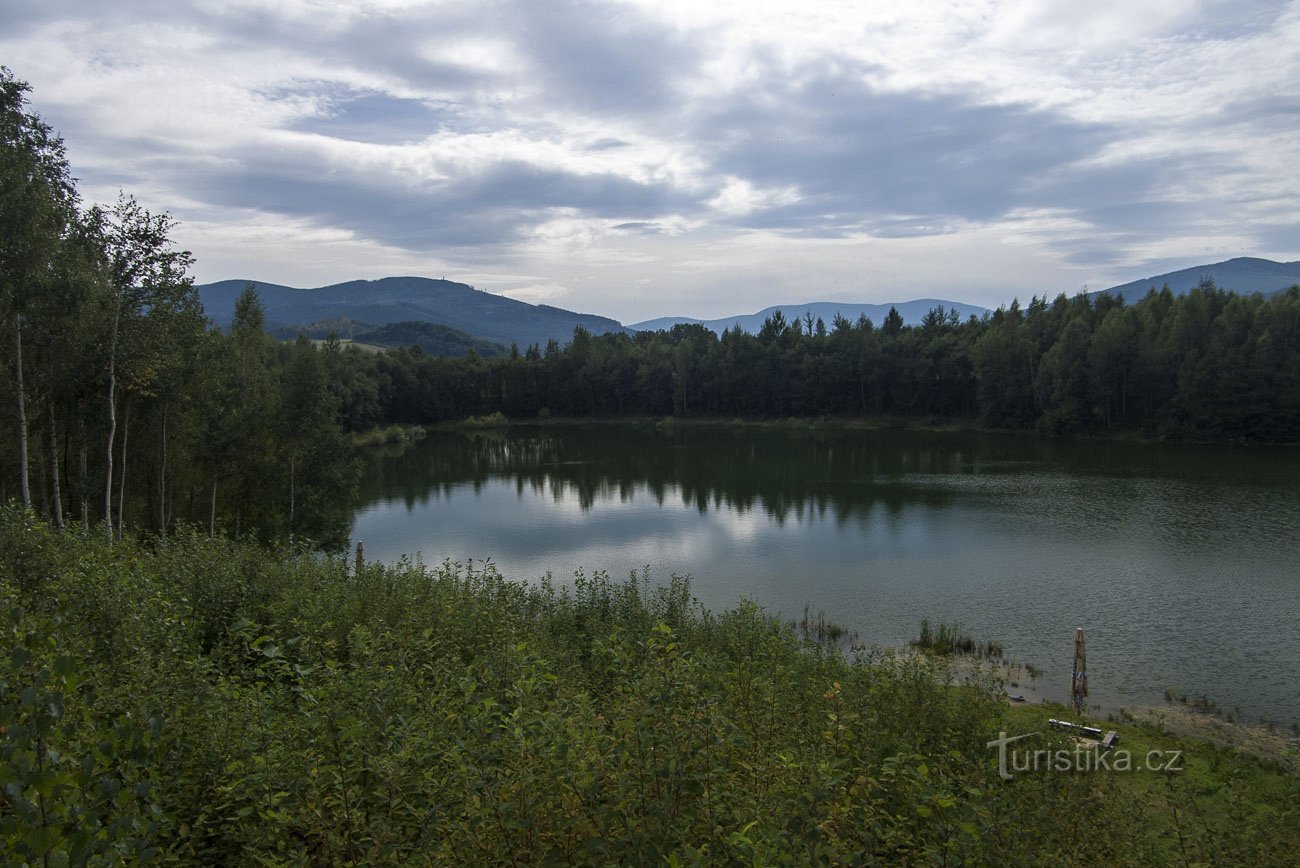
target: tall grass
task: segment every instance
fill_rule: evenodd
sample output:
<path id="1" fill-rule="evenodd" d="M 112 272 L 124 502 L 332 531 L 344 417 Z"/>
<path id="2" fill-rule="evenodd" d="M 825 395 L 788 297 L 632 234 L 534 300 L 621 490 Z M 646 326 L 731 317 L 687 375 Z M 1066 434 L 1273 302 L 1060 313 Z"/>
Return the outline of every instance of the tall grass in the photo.
<path id="1" fill-rule="evenodd" d="M 828 618 L 824 611 L 819 611 L 815 617 L 811 617 L 809 608 L 806 604 L 801 619 L 789 621 L 799 637 L 805 641 L 816 645 L 830 647 L 853 648 L 858 642 L 859 634 Z"/>
<path id="2" fill-rule="evenodd" d="M 958 655 L 997 659 L 1004 659 L 1004 645 L 997 641 L 977 641 L 958 625 L 940 622 L 937 627 L 932 627 L 928 619 L 922 619 L 919 637 L 909 643 L 914 647 L 926 653 L 941 656 Z"/>

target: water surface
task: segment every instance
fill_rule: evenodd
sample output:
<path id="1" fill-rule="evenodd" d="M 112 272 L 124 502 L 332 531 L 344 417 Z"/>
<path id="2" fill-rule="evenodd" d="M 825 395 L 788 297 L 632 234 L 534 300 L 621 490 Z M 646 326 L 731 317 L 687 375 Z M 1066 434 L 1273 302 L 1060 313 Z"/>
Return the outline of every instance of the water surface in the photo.
<path id="1" fill-rule="evenodd" d="M 695 596 L 709 608 L 722 609 L 745 597 L 789 616 L 822 610 L 869 642 L 896 645 L 916 635 L 921 617 L 959 622 L 978 638 L 1001 640 L 1011 657 L 1040 666 L 1045 696 L 1066 698 L 1075 626 L 1088 632 L 1091 699 L 1106 708 L 1162 702 L 1165 689 L 1212 699 L 1226 710 L 1287 724 L 1300 719 L 1300 450 L 1063 441 L 975 433 L 549 426 L 474 433 L 436 433 L 408 448 L 375 450 L 364 481 L 353 532 L 373 560 L 420 554 L 427 563 L 490 559 L 510 578 L 567 580 L 578 569 L 607 571 L 616 577 L 648 565 L 654 578 L 689 574 Z"/>

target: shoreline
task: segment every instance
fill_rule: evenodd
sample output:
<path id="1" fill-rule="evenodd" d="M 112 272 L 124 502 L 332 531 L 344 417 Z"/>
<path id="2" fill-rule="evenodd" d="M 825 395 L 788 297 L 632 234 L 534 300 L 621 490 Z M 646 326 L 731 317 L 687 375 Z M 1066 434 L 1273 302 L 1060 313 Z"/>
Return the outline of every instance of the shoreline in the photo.
<path id="1" fill-rule="evenodd" d="M 1109 728 L 1128 726 L 1142 728 L 1166 737 L 1193 741 L 1222 750 L 1233 750 L 1293 767 L 1300 766 L 1300 728 L 1286 729 L 1279 725 L 1228 719 L 1219 713 L 1173 702 L 1160 705 L 1110 706 L 1090 705 L 1079 715 L 1067 704 L 1045 697 L 1029 665 L 1012 661 L 962 656 L 935 656 L 905 647 L 882 649 L 895 654 L 917 657 L 946 669 L 954 687 L 982 674 L 994 676 L 995 688 L 1007 702 L 1009 714 L 1019 720 L 1030 720 L 1042 712 L 1044 725 L 1049 717 L 1076 720 Z"/>
<path id="2" fill-rule="evenodd" d="M 958 432 L 996 435 L 1019 435 L 1051 442 L 1126 442 L 1158 445 L 1162 442 L 1127 436 L 1101 438 L 1089 436 L 1062 437 L 1025 431 L 979 428 L 970 419 L 939 424 L 937 420 L 880 417 L 841 418 L 837 417 L 761 419 L 714 417 L 550 417 L 535 419 L 510 419 L 498 414 L 419 426 L 389 426 L 359 445 L 408 445 L 431 433 L 481 433 L 493 441 L 510 428 L 615 430 L 631 428 L 665 431 L 681 430 L 876 431 Z M 1160 704 L 1154 694 L 1089 705 L 1082 717 L 1096 721 L 1127 722 L 1151 726 L 1173 735 L 1188 736 L 1216 745 L 1238 747 L 1273 759 L 1300 750 L 1300 739 L 1293 736 L 1290 722 L 1250 722 L 1175 703 Z M 978 661 L 987 673 L 1004 683 L 1003 693 L 1014 708 L 1056 708 L 1061 714 L 1072 714 L 1072 709 L 1062 703 L 1059 695 L 1051 698 L 1031 673 L 1032 665 L 982 659 Z M 977 662 L 959 657 L 936 658 L 957 673 Z M 900 655 L 917 653 L 906 646 L 880 646 Z M 1231 443 L 1201 444 L 1179 441 L 1169 445 L 1244 445 Z"/>
<path id="3" fill-rule="evenodd" d="M 415 439 L 429 432 L 484 431 L 514 428 L 581 427 L 632 427 L 668 430 L 675 429 L 825 431 L 909 431 L 931 433 L 961 433 L 1027 437 L 1058 442 L 1130 443 L 1148 445 L 1245 447 L 1300 447 L 1300 442 L 1176 439 L 1134 431 L 1095 432 L 1072 434 L 1052 434 L 1033 430 L 986 427 L 973 418 L 945 419 L 934 417 L 858 416 L 844 417 L 834 416 L 765 418 L 718 416 L 688 417 L 664 416 L 558 416 L 511 418 L 497 412 L 486 416 L 419 424 L 393 425 L 352 434 L 354 443 L 361 446 L 378 445 Z M 421 433 L 408 437 L 384 437 L 395 429 Z"/>

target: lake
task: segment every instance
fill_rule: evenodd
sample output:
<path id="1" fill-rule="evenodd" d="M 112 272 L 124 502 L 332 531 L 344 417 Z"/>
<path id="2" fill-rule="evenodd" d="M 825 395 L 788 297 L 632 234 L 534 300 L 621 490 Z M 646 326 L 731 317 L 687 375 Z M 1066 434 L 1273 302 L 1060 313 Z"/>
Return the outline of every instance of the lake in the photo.
<path id="1" fill-rule="evenodd" d="M 371 450 L 352 529 L 372 561 L 420 553 L 426 563 L 491 559 L 509 579 L 569 581 L 575 570 L 605 570 L 616 578 L 648 566 L 653 580 L 689 574 L 696 598 L 716 611 L 747 597 L 790 618 L 821 611 L 868 642 L 895 646 L 918 635 L 920 620 L 958 622 L 977 639 L 1002 641 L 1009 657 L 1041 668 L 1040 693 L 1063 702 L 1067 697 L 1075 626 L 1088 634 L 1090 699 L 1104 708 L 1162 703 L 1166 688 L 1215 701 L 1226 711 L 1285 724 L 1300 722 L 1300 450 L 1289 448 L 1174 445 L 1044 439 L 1026 435 L 911 431 L 830 431 L 672 426 L 550 425 L 475 432 L 437 432 L 409 446 Z"/>

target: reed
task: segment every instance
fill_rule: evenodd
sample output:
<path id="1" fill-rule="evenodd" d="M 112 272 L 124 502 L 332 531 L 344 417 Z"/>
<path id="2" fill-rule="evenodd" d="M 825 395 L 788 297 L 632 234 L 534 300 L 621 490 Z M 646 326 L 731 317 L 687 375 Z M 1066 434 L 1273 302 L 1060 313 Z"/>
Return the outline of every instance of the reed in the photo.
<path id="1" fill-rule="evenodd" d="M 1000 660 L 1005 658 L 1004 644 L 999 641 L 978 641 L 958 625 L 940 621 L 937 626 L 932 626 L 929 619 L 922 619 L 919 637 L 908 644 L 925 653 L 941 656 L 969 656 Z"/>

